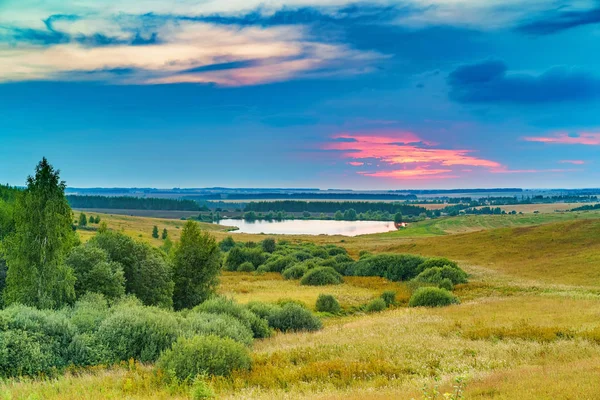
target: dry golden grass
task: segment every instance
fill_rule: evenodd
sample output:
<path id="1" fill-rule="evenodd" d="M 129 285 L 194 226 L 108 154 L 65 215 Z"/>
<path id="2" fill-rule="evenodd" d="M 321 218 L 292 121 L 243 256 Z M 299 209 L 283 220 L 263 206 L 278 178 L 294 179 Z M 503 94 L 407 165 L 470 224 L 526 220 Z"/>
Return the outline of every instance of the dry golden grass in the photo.
<path id="1" fill-rule="evenodd" d="M 534 213 L 536 210 L 540 213 L 553 213 L 557 211 L 562 212 L 570 210 L 574 208 L 579 207 L 583 205 L 592 205 L 596 203 L 553 203 L 549 204 L 525 204 L 515 205 L 497 206 L 504 211 L 508 212 L 513 211 L 527 213 Z"/>
<path id="2" fill-rule="evenodd" d="M 244 304 L 253 301 L 275 303 L 281 300 L 292 299 L 301 302 L 313 309 L 319 294 L 332 294 L 344 308 L 355 307 L 366 303 L 374 298 L 379 297 L 384 290 L 396 290 L 399 301 L 408 302 L 409 292 L 404 284 L 391 282 L 379 277 L 345 277 L 342 285 L 315 286 L 301 286 L 298 280 L 284 280 L 280 273 L 270 273 L 262 275 L 255 275 L 250 273 L 230 272 L 222 272 L 219 292 L 224 295 L 232 297 L 237 301 Z"/>

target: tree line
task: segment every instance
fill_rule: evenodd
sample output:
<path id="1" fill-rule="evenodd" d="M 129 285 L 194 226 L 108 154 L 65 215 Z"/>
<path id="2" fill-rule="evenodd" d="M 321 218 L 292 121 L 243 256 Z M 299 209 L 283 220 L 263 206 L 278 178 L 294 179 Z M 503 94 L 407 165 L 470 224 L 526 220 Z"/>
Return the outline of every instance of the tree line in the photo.
<path id="1" fill-rule="evenodd" d="M 400 213 L 407 216 L 417 216 L 427 211 L 424 207 L 392 202 L 346 202 L 324 201 L 275 201 L 271 202 L 252 202 L 247 204 L 244 210 L 246 212 L 262 212 L 266 213 L 271 212 L 290 212 L 301 213 L 305 212 L 312 213 L 335 213 L 339 211 L 343 213 L 351 209 L 357 213 L 378 212 L 386 212 L 390 214 Z"/>
<path id="2" fill-rule="evenodd" d="M 183 211 L 200 211 L 201 207 L 198 203 L 192 200 L 188 200 L 161 198 L 144 198 L 125 196 L 114 197 L 108 196 L 90 196 L 68 195 L 67 199 L 71 207 L 76 208 L 101 209 L 119 209 L 152 210 Z"/>

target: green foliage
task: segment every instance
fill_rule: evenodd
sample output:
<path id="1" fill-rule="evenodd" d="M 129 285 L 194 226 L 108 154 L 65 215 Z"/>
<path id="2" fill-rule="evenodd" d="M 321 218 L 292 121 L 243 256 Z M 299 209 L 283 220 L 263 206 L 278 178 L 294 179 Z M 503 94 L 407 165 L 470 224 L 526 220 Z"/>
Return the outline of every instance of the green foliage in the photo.
<path id="1" fill-rule="evenodd" d="M 439 282 L 438 287 L 451 291 L 454 289 L 454 286 L 452 282 L 449 278 L 444 278 Z"/>
<path id="2" fill-rule="evenodd" d="M 230 251 L 236 244 L 232 236 L 228 236 L 219 243 L 219 248 L 220 246 L 221 251 L 226 252 Z"/>
<path id="3" fill-rule="evenodd" d="M 169 348 L 173 342 L 177 339 L 179 331 L 179 323 L 173 314 L 156 308 L 142 307 L 120 306 L 115 312 L 103 321 L 98 330 L 97 335 L 99 341 L 109 352 L 109 361 L 125 361 L 131 358 L 144 362 L 151 362 L 157 360 L 161 352 Z"/>
<path id="4" fill-rule="evenodd" d="M 285 270 L 282 274 L 283 278 L 288 280 L 295 279 L 299 279 L 303 277 L 306 273 L 308 270 L 307 266 L 304 264 L 300 263 L 290 267 Z"/>
<path id="5" fill-rule="evenodd" d="M 158 361 L 157 366 L 163 370 L 172 372 L 179 380 L 190 380 L 203 373 L 220 376 L 228 376 L 235 370 L 248 370 L 252 364 L 248 348 L 228 338 L 223 338 L 211 335 L 212 336 L 196 336 L 189 338 L 180 338 L 173 344 L 172 348 L 164 352 Z"/>
<path id="6" fill-rule="evenodd" d="M 326 312 L 334 314 L 339 313 L 341 310 L 340 304 L 334 296 L 325 294 L 320 294 L 317 299 L 315 309 L 320 312 Z"/>
<path id="7" fill-rule="evenodd" d="M 394 223 L 399 224 L 403 222 L 403 217 L 402 213 L 399 212 L 394 215 Z"/>
<path id="8" fill-rule="evenodd" d="M 264 338 L 270 336 L 271 333 L 269 329 L 267 321 L 259 317 L 244 307 L 234 302 L 233 300 L 222 297 L 214 297 L 202 303 L 193 310 L 196 312 L 203 312 L 219 314 L 226 314 L 238 319 L 246 326 L 251 329 L 255 338 Z"/>
<path id="9" fill-rule="evenodd" d="M 252 301 L 245 306 L 253 313 L 259 317 L 268 321 L 269 316 L 280 306 L 256 301 Z"/>
<path id="10" fill-rule="evenodd" d="M 422 306 L 429 307 L 438 307 L 447 306 L 453 304 L 458 304 L 459 302 L 458 298 L 452 294 L 452 293 L 445 289 L 434 287 L 421 287 L 414 292 L 409 301 L 409 307 L 416 307 Z"/>
<path id="11" fill-rule="evenodd" d="M 449 280 L 452 285 L 467 282 L 467 274 L 463 270 L 458 267 L 453 267 L 446 265 L 442 267 L 433 267 L 423 270 L 415 279 L 416 281 L 423 282 L 439 284 L 445 279 Z"/>
<path id="12" fill-rule="evenodd" d="M 423 264 L 424 260 L 422 257 L 408 254 L 378 254 L 365 257 L 363 255 L 359 261 L 349 266 L 345 275 L 358 276 L 378 276 L 383 277 L 392 281 L 401 281 L 410 280 L 419 274 L 419 266 Z"/>
<path id="13" fill-rule="evenodd" d="M 156 225 L 153 227 L 152 236 L 152 237 L 158 239 L 159 237 L 159 230 L 157 226 Z"/>
<path id="14" fill-rule="evenodd" d="M 313 258 L 313 255 L 306 251 L 303 250 L 295 252 L 291 255 L 298 261 L 304 261 Z"/>
<path id="15" fill-rule="evenodd" d="M 314 315 L 307 309 L 295 303 L 288 303 L 280 307 L 274 307 L 271 312 L 268 318 L 269 326 L 275 329 L 283 332 L 294 331 L 315 331 L 322 328 L 322 323 L 319 318 Z"/>
<path id="16" fill-rule="evenodd" d="M 200 400 L 207 399 L 215 397 L 215 393 L 204 378 L 204 375 L 198 375 L 193 381 L 190 393 L 192 400 Z"/>
<path id="17" fill-rule="evenodd" d="M 52 372 L 55 359 L 53 352 L 50 346 L 42 341 L 41 335 L 19 330 L 5 330 L 0 332 L 0 376 L 4 377 L 35 376 L 43 373 L 48 374 Z"/>
<path id="18" fill-rule="evenodd" d="M 4 254 L 8 268 L 4 296 L 5 304 L 20 303 L 45 308 L 59 307 L 72 302 L 75 296 L 75 278 L 71 270 L 64 265 L 65 258 L 77 240 L 72 228 L 72 213 L 64 195 L 66 184 L 60 180 L 59 172 L 54 170 L 45 158 L 36 167 L 35 175 L 27 178 L 27 187 L 21 195 L 17 196 L 14 208 L 15 231 L 3 240 Z"/>
<path id="19" fill-rule="evenodd" d="M 109 309 L 108 304 L 103 295 L 96 293 L 86 293 L 74 305 L 70 314 L 70 322 L 77 328 L 78 332 L 85 333 L 91 333 L 96 332 L 103 320 L 106 319 L 109 314 Z"/>
<path id="20" fill-rule="evenodd" d="M 303 285 L 320 286 L 324 285 L 341 284 L 343 280 L 342 276 L 334 269 L 330 267 L 319 267 L 310 270 L 305 274 L 300 283 Z"/>
<path id="21" fill-rule="evenodd" d="M 199 225 L 193 221 L 187 221 L 183 228 L 180 241 L 175 250 L 173 258 L 173 276 L 174 282 L 173 303 L 176 310 L 193 307 L 205 300 L 215 292 L 221 267 L 221 254 L 216 241 L 210 234 L 200 231 Z"/>
<path id="22" fill-rule="evenodd" d="M 86 214 L 82 213 L 80 213 L 78 222 L 78 226 L 81 227 L 86 227 L 88 222 L 87 219 Z"/>
<path id="23" fill-rule="evenodd" d="M 296 259 L 290 256 L 286 256 L 274 255 L 263 265 L 266 267 L 266 272 L 281 272 L 283 271 L 293 264 L 297 263 Z"/>
<path id="24" fill-rule="evenodd" d="M 255 267 L 254 266 L 251 262 L 247 261 L 243 263 L 238 267 L 238 272 L 253 272 L 255 271 Z"/>
<path id="25" fill-rule="evenodd" d="M 458 264 L 455 262 L 443 257 L 433 257 L 427 259 L 421 264 L 418 267 L 418 271 L 419 273 L 427 269 L 437 267 L 441 268 L 445 266 L 450 266 L 450 267 L 459 269 Z"/>
<path id="26" fill-rule="evenodd" d="M 88 243 L 103 249 L 108 253 L 109 259 L 122 265 L 124 272 L 126 293 L 135 294 L 145 305 L 158 305 L 164 307 L 171 307 L 174 285 L 171 266 L 162 251 L 155 249 L 144 243 L 139 243 L 127 236 L 117 232 L 105 231 L 94 236 Z"/>
<path id="27" fill-rule="evenodd" d="M 269 253 L 273 253 L 276 249 L 276 244 L 275 239 L 271 238 L 267 238 L 263 240 L 261 244 L 263 251 Z"/>
<path id="28" fill-rule="evenodd" d="M 396 295 L 397 295 L 396 291 L 395 291 L 389 290 L 391 291 L 386 291 L 382 293 L 381 297 L 384 301 L 385 302 L 387 307 L 396 304 Z"/>
<path id="29" fill-rule="evenodd" d="M 219 314 L 200 312 L 190 312 L 182 323 L 185 336 L 206 335 L 213 335 L 230 338 L 245 345 L 250 346 L 253 341 L 253 333 L 251 329 L 238 319 L 228 314 Z"/>
<path id="30" fill-rule="evenodd" d="M 193 200 L 161 198 L 124 196 L 104 196 L 70 195 L 66 197 L 72 207 L 78 209 L 118 209 L 141 210 L 163 210 L 186 211 L 200 211 L 200 206 L 197 202 Z"/>
<path id="31" fill-rule="evenodd" d="M 168 232 L 166 228 L 164 228 L 162 232 L 161 238 L 163 239 L 161 240 L 166 240 L 168 237 Z"/>
<path id="32" fill-rule="evenodd" d="M 251 262 L 254 266 L 256 268 L 265 263 L 266 259 L 261 247 L 235 247 L 230 250 L 225 262 L 225 266 L 226 270 L 233 271 L 237 271 L 240 265 L 246 262 Z"/>
<path id="33" fill-rule="evenodd" d="M 366 305 L 365 310 L 368 312 L 380 312 L 386 309 L 387 305 L 384 299 L 382 298 L 376 298 L 371 301 Z"/>
<path id="34" fill-rule="evenodd" d="M 73 270 L 76 278 L 75 287 L 75 292 L 78 297 L 87 292 L 101 293 L 110 299 L 115 299 L 125 294 L 125 280 L 122 266 L 118 263 L 109 261 L 107 252 L 97 247 L 85 245 L 76 247 L 72 250 L 65 263 Z"/>

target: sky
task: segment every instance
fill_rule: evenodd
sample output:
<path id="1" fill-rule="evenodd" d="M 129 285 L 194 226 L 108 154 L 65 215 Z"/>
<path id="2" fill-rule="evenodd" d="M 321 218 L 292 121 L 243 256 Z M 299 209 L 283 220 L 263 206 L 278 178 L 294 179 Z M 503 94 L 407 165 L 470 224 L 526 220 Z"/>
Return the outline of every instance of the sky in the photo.
<path id="1" fill-rule="evenodd" d="M 287 187 L 377 189 L 504 187 L 547 188 L 600 187 L 600 0 L 409 0 L 403 1 L 285 0 L 0 0 L 0 182 L 21 186 L 41 157 L 47 157 L 71 187 Z"/>

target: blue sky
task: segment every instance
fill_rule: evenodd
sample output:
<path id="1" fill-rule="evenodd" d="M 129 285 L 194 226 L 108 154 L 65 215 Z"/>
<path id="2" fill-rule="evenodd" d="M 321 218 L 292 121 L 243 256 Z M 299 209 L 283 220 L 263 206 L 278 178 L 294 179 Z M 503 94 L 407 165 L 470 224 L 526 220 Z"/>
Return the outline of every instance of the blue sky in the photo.
<path id="1" fill-rule="evenodd" d="M 376 189 L 478 187 L 599 187 L 600 176 L 600 1 L 508 0 L 501 3 L 484 0 L 425 0 L 352 2 L 343 0 L 242 1 L 238 0 L 115 1 L 103 0 L 0 0 L 0 181 L 21 185 L 42 156 L 48 157 L 72 187 L 207 187 L 303 187 Z"/>

